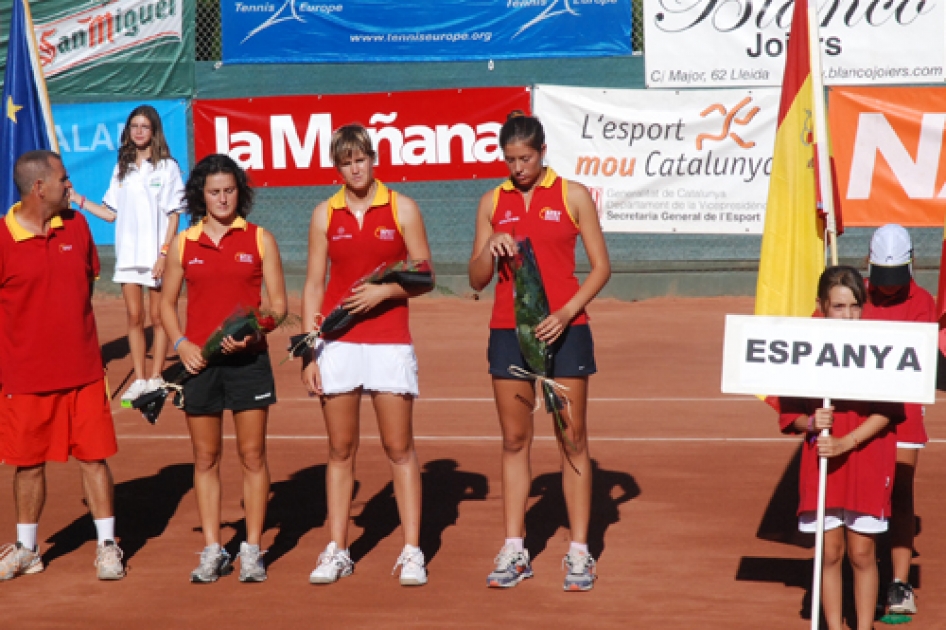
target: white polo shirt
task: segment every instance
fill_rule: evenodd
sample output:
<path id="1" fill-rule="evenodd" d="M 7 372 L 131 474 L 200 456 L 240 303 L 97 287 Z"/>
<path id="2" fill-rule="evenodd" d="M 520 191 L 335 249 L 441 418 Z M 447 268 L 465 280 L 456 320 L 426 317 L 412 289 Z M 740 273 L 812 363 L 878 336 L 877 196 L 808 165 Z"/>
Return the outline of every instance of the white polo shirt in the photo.
<path id="1" fill-rule="evenodd" d="M 180 211 L 184 206 L 184 187 L 179 166 L 173 159 L 164 159 L 156 167 L 146 160 L 138 167 L 131 165 L 123 181 L 118 181 L 118 166 L 114 170 L 109 187 L 104 196 L 104 204 L 117 213 L 115 238 L 116 258 L 116 275 L 123 270 L 144 270 L 149 272 L 158 258 L 159 251 L 167 232 L 169 214 Z"/>

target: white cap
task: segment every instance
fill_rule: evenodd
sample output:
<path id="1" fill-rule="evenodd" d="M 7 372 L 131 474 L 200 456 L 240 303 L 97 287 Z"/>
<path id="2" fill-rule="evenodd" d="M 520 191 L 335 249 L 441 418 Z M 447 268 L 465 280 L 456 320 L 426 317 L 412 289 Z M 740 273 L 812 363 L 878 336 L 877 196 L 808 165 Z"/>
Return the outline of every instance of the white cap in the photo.
<path id="1" fill-rule="evenodd" d="M 912 241 L 906 229 L 897 224 L 888 224 L 876 230 L 871 240 L 869 261 L 870 265 L 870 283 L 875 286 L 891 286 L 909 284 L 911 277 L 910 265 L 913 257 Z"/>

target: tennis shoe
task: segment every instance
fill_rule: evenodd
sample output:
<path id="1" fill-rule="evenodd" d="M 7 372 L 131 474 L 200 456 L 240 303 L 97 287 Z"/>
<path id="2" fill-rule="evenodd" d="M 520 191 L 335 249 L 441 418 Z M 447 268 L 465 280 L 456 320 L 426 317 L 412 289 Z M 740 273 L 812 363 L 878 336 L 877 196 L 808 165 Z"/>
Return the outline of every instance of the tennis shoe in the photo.
<path id="1" fill-rule="evenodd" d="M 913 589 L 910 584 L 895 580 L 888 588 L 887 594 L 888 612 L 892 614 L 912 615 L 917 613 L 916 600 Z"/>
<path id="2" fill-rule="evenodd" d="M 564 591 L 586 591 L 591 590 L 597 577 L 595 569 L 596 564 L 594 559 L 590 553 L 574 550 L 570 550 L 563 560 L 563 567 L 568 571 L 565 578 L 564 585 Z"/>
<path id="3" fill-rule="evenodd" d="M 239 556 L 240 562 L 240 567 L 239 582 L 264 582 L 267 578 L 266 569 L 262 557 L 266 552 L 260 550 L 259 545 L 250 545 L 246 542 L 242 542 L 240 548 Z"/>
<path id="4" fill-rule="evenodd" d="M 125 575 L 125 569 L 122 561 L 123 557 L 123 552 L 113 540 L 106 540 L 105 542 L 97 546 L 96 557 L 94 564 L 97 570 L 97 576 L 99 580 L 110 581 L 122 579 Z"/>
<path id="5" fill-rule="evenodd" d="M 7 544 L 0 548 L 0 581 L 9 580 L 21 575 L 36 574 L 44 570 L 38 546 L 35 551 L 27 548 L 19 541 L 14 544 Z"/>
<path id="6" fill-rule="evenodd" d="M 157 390 L 165 386 L 166 384 L 165 380 L 161 376 L 149 379 L 148 379 L 146 383 L 146 390 L 142 393 L 149 393 Z"/>
<path id="7" fill-rule="evenodd" d="M 510 545 L 505 545 L 495 559 L 496 568 L 490 573 L 487 579 L 487 586 L 493 588 L 512 588 L 525 579 L 533 577 L 533 572 L 531 567 L 529 555 L 527 550 L 518 551 Z"/>
<path id="8" fill-rule="evenodd" d="M 131 408 L 133 401 L 143 394 L 148 392 L 148 381 L 141 379 L 137 379 L 130 385 L 121 398 L 121 406 L 124 408 Z"/>
<path id="9" fill-rule="evenodd" d="M 204 548 L 200 555 L 200 565 L 191 572 L 191 583 L 212 583 L 217 581 L 221 577 L 229 575 L 233 570 L 230 555 L 219 544 L 215 543 Z"/>
<path id="10" fill-rule="evenodd" d="M 317 567 L 311 572 L 309 581 L 313 584 L 328 584 L 336 582 L 338 579 L 349 576 L 353 573 L 354 565 L 347 550 L 340 550 L 333 540 L 319 556 Z"/>
<path id="11" fill-rule="evenodd" d="M 400 565 L 401 569 L 399 580 L 402 586 L 420 586 L 427 583 L 427 573 L 425 567 L 425 560 L 423 552 L 419 548 L 406 545 L 399 556 L 392 570 L 392 575 Z"/>

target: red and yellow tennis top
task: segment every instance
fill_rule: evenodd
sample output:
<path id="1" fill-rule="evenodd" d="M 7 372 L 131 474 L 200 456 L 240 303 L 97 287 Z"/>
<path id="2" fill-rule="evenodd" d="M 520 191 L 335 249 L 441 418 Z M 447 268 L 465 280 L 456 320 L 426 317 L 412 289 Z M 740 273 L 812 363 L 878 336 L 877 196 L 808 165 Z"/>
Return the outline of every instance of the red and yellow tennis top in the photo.
<path id="1" fill-rule="evenodd" d="M 327 237 L 330 275 L 321 309 L 322 315 L 328 315 L 347 295 L 354 284 L 380 266 L 406 259 L 408 254 L 398 218 L 397 193 L 388 189 L 382 182 L 376 180 L 377 190 L 360 227 L 356 218 L 347 206 L 344 186 L 328 200 Z M 345 330 L 326 338 L 355 343 L 411 343 L 409 324 L 408 299 L 385 300 L 368 313 L 361 315 Z"/>
<path id="2" fill-rule="evenodd" d="M 192 343 L 202 346 L 223 321 L 238 309 L 259 309 L 261 302 L 262 264 L 265 253 L 263 238 L 265 230 L 238 217 L 217 244 L 204 233 L 204 221 L 187 229 L 179 235 L 178 245 L 188 293 L 185 334 Z M 266 348 L 265 338 L 255 348 L 261 351 Z"/>
<path id="3" fill-rule="evenodd" d="M 46 236 L 31 233 L 18 222 L 16 215 L 20 207 L 18 202 L 10 210 L 0 226 L 0 380 L 5 394 L 32 394 L 72 389 L 103 379 L 104 372 L 91 300 L 91 286 L 99 271 L 99 259 L 87 222 L 81 213 L 67 210 L 52 218 Z"/>
<path id="4" fill-rule="evenodd" d="M 517 238 L 530 237 L 552 312 L 562 308 L 578 291 L 579 283 L 575 273 L 575 249 L 579 232 L 578 223 L 567 203 L 567 181 L 558 176 L 551 168 L 547 168 L 545 177 L 535 186 L 529 208 L 525 206 L 524 196 L 515 187 L 512 181 L 508 180 L 494 190 L 491 224 L 494 231 L 508 233 Z M 513 273 L 508 263 L 502 260 L 495 290 L 495 299 L 490 328 L 497 329 L 515 329 L 515 317 L 513 303 Z M 582 310 L 570 324 L 586 324 L 589 318 Z"/>

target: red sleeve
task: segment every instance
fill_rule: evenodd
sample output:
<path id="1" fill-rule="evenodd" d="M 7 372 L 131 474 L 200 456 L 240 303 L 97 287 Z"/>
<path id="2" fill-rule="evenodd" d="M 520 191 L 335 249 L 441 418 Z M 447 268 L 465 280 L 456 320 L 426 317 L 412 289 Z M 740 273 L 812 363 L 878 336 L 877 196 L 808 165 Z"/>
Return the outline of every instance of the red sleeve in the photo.
<path id="1" fill-rule="evenodd" d="M 779 426 L 782 433 L 789 434 L 797 433 L 792 426 L 793 422 L 800 416 L 808 416 L 814 411 L 811 408 L 812 401 L 807 399 L 783 397 L 779 399 L 780 414 L 779 415 Z"/>
<path id="2" fill-rule="evenodd" d="M 913 321 L 925 323 L 935 323 L 938 321 L 935 302 L 931 294 L 923 288 L 916 285 L 916 308 L 913 314 Z"/>

